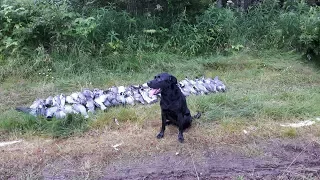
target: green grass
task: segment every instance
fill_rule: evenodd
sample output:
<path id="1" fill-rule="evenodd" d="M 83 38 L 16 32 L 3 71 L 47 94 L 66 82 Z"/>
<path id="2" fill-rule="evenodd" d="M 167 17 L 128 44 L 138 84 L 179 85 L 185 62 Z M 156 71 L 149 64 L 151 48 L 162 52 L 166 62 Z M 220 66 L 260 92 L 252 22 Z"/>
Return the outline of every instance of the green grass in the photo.
<path id="1" fill-rule="evenodd" d="M 202 111 L 203 115 L 200 121 L 206 122 L 233 123 L 240 120 L 247 122 L 271 122 L 292 121 L 316 117 L 320 115 L 320 75 L 318 67 L 310 62 L 304 62 L 299 54 L 290 52 L 284 53 L 272 51 L 266 52 L 244 52 L 229 56 L 216 56 L 188 57 L 163 53 L 140 53 L 128 55 L 118 55 L 113 57 L 115 61 L 119 61 L 118 67 L 110 67 L 101 60 L 96 62 L 93 58 L 88 66 L 80 65 L 80 69 L 76 69 L 77 63 L 84 63 L 91 60 L 86 56 L 80 56 L 77 60 L 65 62 L 58 58 L 52 60 L 51 66 L 53 70 L 50 75 L 53 79 L 38 75 L 39 68 L 30 78 L 20 78 L 17 73 L 1 82 L 0 111 L 0 127 L 1 131 L 23 135 L 27 134 L 60 137 L 64 137 L 80 133 L 90 128 L 99 128 L 109 124 L 115 117 L 121 122 L 130 121 L 142 123 L 151 119 L 160 119 L 160 112 L 158 104 L 146 106 L 138 105 L 131 107 L 119 107 L 110 109 L 106 112 L 98 112 L 87 121 L 79 117 L 74 117 L 70 120 L 57 120 L 47 121 L 43 119 L 38 119 L 13 111 L 14 107 L 24 105 L 29 106 L 35 98 L 43 98 L 61 93 L 68 93 L 86 88 L 105 88 L 115 85 L 125 85 L 143 83 L 147 81 L 159 72 L 166 71 L 173 74 L 180 80 L 186 76 L 193 78 L 203 75 L 210 77 L 219 76 L 225 83 L 228 89 L 226 93 L 220 93 L 203 96 L 191 96 L 187 98 L 188 104 L 191 112 Z M 287 131 L 286 136 L 291 136 L 295 133 Z"/>

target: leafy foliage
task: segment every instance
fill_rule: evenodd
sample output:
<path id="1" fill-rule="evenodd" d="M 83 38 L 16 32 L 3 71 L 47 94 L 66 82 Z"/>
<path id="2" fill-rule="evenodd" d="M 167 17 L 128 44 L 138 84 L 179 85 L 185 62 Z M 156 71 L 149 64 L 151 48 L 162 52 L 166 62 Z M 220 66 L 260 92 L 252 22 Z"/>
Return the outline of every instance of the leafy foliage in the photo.
<path id="1" fill-rule="evenodd" d="M 155 10 L 152 3 L 147 12 L 139 13 L 133 9 L 141 7 L 136 4 L 124 4 L 114 1 L 104 1 L 53 0 L 41 1 L 20 0 L 18 1 L 4 1 L 0 6 L 0 63 L 1 67 L 0 80 L 16 71 L 25 72 L 26 77 L 31 72 L 43 67 L 51 66 L 50 63 L 40 63 L 39 59 L 59 60 L 63 57 L 73 57 L 63 59 L 77 67 L 76 72 L 87 69 L 88 64 L 103 64 L 109 67 L 120 67 L 121 57 L 130 57 L 125 54 L 137 54 L 141 52 L 154 52 L 161 51 L 189 55 L 224 53 L 232 53 L 240 51 L 245 48 L 260 49 L 272 48 L 290 50 L 297 50 L 316 56 L 320 54 L 319 50 L 320 8 L 311 6 L 302 1 L 286 1 L 281 7 L 277 1 L 266 0 L 249 8 L 246 12 L 228 7 L 219 9 L 214 3 L 208 7 L 209 1 L 189 2 L 198 5 L 190 8 L 190 4 L 176 0 L 159 1 L 162 10 Z M 46 58 L 36 58 L 39 48 Z M 17 70 L 20 67 L 33 67 L 26 70 Z M 72 59 L 85 59 L 86 63 L 78 61 Z M 168 15 L 164 15 L 174 10 L 180 10 Z M 128 12 L 123 11 L 124 7 L 129 8 Z M 88 62 L 90 58 L 94 58 L 94 62 Z M 120 58 L 115 61 L 111 58 Z"/>

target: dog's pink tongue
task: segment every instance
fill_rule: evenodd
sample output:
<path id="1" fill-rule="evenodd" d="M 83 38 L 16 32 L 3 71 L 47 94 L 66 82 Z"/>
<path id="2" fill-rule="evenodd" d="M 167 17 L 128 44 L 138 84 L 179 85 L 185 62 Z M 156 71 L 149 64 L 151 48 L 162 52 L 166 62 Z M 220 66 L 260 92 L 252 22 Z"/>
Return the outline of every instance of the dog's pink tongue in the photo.
<path id="1" fill-rule="evenodd" d="M 159 89 L 152 89 L 149 91 L 149 95 L 150 97 L 158 93 L 159 91 Z"/>

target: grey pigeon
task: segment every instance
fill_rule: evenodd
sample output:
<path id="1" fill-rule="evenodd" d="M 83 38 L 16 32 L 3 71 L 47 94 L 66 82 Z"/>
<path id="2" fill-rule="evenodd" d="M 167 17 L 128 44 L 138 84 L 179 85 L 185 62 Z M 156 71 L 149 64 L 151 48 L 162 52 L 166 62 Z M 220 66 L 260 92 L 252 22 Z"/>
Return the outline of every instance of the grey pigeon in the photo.
<path id="1" fill-rule="evenodd" d="M 193 80 L 191 80 L 186 77 L 185 80 L 190 84 L 195 85 L 197 83 Z"/>
<path id="2" fill-rule="evenodd" d="M 118 88 L 115 86 L 111 86 L 113 87 L 109 88 L 109 91 L 113 92 L 114 94 L 118 94 Z"/>
<path id="3" fill-rule="evenodd" d="M 87 113 L 86 108 L 81 104 L 73 104 L 73 108 L 75 111 L 75 112 L 79 113 L 85 117 L 86 118 L 88 118 L 89 117 Z"/>
<path id="4" fill-rule="evenodd" d="M 53 97 L 53 106 L 60 106 L 61 102 L 60 100 L 60 96 L 58 95 L 57 95 Z"/>
<path id="5" fill-rule="evenodd" d="M 139 93 L 140 85 L 133 85 L 129 88 L 131 89 L 132 95 L 135 101 L 136 101 L 142 104 L 145 104 L 145 102 L 141 94 Z"/>
<path id="6" fill-rule="evenodd" d="M 46 110 L 46 116 L 45 114 L 46 118 L 53 118 L 55 114 L 58 110 L 58 107 L 56 106 L 48 108 Z"/>
<path id="7" fill-rule="evenodd" d="M 124 103 L 131 105 L 135 105 L 134 100 L 135 99 L 131 96 L 126 96 L 125 99 L 126 102 Z"/>
<path id="8" fill-rule="evenodd" d="M 215 92 L 213 93 L 217 92 L 216 86 L 213 80 L 214 79 L 208 78 L 207 77 L 204 81 L 204 85 L 205 83 L 208 87 L 209 86 L 210 93 L 211 92 Z"/>
<path id="9" fill-rule="evenodd" d="M 85 91 L 84 89 L 82 93 L 86 98 L 87 100 L 95 98 L 94 97 L 94 93 L 91 91 L 87 89 L 85 89 Z"/>
<path id="10" fill-rule="evenodd" d="M 53 97 L 52 96 L 48 96 L 50 97 L 46 98 L 45 102 L 45 106 L 48 107 L 53 105 Z"/>
<path id="11" fill-rule="evenodd" d="M 59 98 L 60 98 L 60 107 L 64 107 L 66 102 L 66 99 L 64 94 L 61 94 Z"/>
<path id="12" fill-rule="evenodd" d="M 92 114 L 95 110 L 95 104 L 93 99 L 89 99 L 86 103 L 86 107 L 88 108 L 88 112 L 92 112 Z"/>
<path id="13" fill-rule="evenodd" d="M 104 94 L 103 90 L 102 90 L 95 88 L 92 93 L 93 93 L 93 97 L 95 98 L 100 96 Z"/>
<path id="14" fill-rule="evenodd" d="M 222 81 L 221 82 L 218 78 L 218 76 L 216 76 L 213 81 L 214 81 L 214 82 L 216 85 L 216 89 L 220 92 L 225 92 L 226 90 L 226 88 Z"/>
<path id="15" fill-rule="evenodd" d="M 142 96 L 138 91 L 136 94 L 135 92 L 133 96 L 135 100 L 136 101 L 142 104 L 145 104 L 145 102 Z"/>
<path id="16" fill-rule="evenodd" d="M 79 102 L 84 105 L 85 105 L 87 100 L 83 93 L 79 92 L 78 95 Z"/>
<path id="17" fill-rule="evenodd" d="M 30 107 L 31 109 L 35 109 L 42 105 L 44 105 L 44 103 L 42 99 L 37 99 L 37 101 L 36 99 Z"/>
<path id="18" fill-rule="evenodd" d="M 62 119 L 66 117 L 66 113 L 61 109 L 57 109 L 59 110 L 55 112 L 54 115 L 57 119 Z"/>
<path id="19" fill-rule="evenodd" d="M 179 87 L 181 91 L 184 95 L 185 96 L 189 96 L 190 95 L 190 91 L 188 91 L 184 90 L 184 85 L 181 83 L 177 83 L 179 84 L 178 88 Z"/>
<path id="20" fill-rule="evenodd" d="M 112 99 L 110 103 L 114 106 L 117 106 L 121 104 L 121 103 L 116 100 L 117 99 Z"/>
<path id="21" fill-rule="evenodd" d="M 97 106 L 102 110 L 103 110 L 107 109 L 105 105 L 103 104 L 107 98 L 108 96 L 105 94 L 104 94 L 100 95 L 100 96 L 95 98 L 94 101 Z"/>
<path id="22" fill-rule="evenodd" d="M 124 105 L 126 104 L 126 100 L 124 94 L 118 94 L 116 98 L 116 100 L 120 103 Z"/>
<path id="23" fill-rule="evenodd" d="M 209 93 L 209 90 L 205 87 L 203 82 L 197 79 L 196 79 L 195 83 L 196 82 L 195 86 L 205 94 Z"/>
<path id="24" fill-rule="evenodd" d="M 118 89 L 118 93 L 116 94 L 123 95 L 124 95 L 126 90 L 127 89 L 123 86 L 119 86 Z"/>
<path id="25" fill-rule="evenodd" d="M 153 103 L 157 101 L 157 99 L 151 98 L 149 96 L 149 92 L 146 91 L 148 90 L 141 88 L 139 89 L 139 93 L 140 93 L 144 100 L 145 101 L 149 104 Z"/>
<path id="26" fill-rule="evenodd" d="M 40 108 L 36 108 L 34 109 L 27 107 L 16 107 L 15 109 L 18 111 L 29 114 L 36 117 L 37 116 L 44 116 L 45 114 L 45 109 L 44 107 Z"/>
<path id="27" fill-rule="evenodd" d="M 189 83 L 185 84 L 184 85 L 181 81 L 180 85 L 185 93 L 192 94 L 197 94 L 197 92 L 193 87 L 193 85 Z"/>
<path id="28" fill-rule="evenodd" d="M 106 107 L 111 107 L 112 105 L 110 101 L 109 102 L 107 98 L 103 103 Z"/>
<path id="29" fill-rule="evenodd" d="M 79 97 L 78 92 L 74 92 L 76 93 L 72 93 L 70 96 L 72 97 L 72 99 L 79 102 Z"/>
<path id="30" fill-rule="evenodd" d="M 76 112 L 74 111 L 72 106 L 70 105 L 65 105 L 63 111 L 67 114 L 71 114 Z"/>
<path id="31" fill-rule="evenodd" d="M 76 100 L 71 96 L 66 96 L 66 102 L 70 104 L 75 104 L 80 103 L 80 102 Z M 77 99 L 78 99 L 78 98 L 77 97 Z"/>

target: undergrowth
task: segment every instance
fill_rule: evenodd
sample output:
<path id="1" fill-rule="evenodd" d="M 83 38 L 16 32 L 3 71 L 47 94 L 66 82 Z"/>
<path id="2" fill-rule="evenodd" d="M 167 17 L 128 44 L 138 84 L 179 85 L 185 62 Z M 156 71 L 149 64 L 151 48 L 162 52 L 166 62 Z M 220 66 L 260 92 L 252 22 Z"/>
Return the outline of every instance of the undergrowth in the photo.
<path id="1" fill-rule="evenodd" d="M 145 70 L 124 73 L 120 71 L 96 68 L 94 72 L 89 70 L 85 73 L 61 73 L 53 71 L 51 75 L 56 78 L 47 80 L 45 76 L 36 77 L 36 81 L 29 79 L 12 84 L 16 79 L 9 79 L 2 84 L 2 94 L 0 101 L 0 129 L 10 134 L 51 136 L 56 137 L 66 137 L 78 134 L 89 129 L 103 128 L 107 125 L 115 126 L 114 117 L 121 123 L 128 121 L 140 124 L 144 124 L 150 120 L 156 120 L 160 118 L 160 109 L 158 103 L 151 105 L 139 105 L 123 107 L 114 107 L 105 112 L 97 110 L 96 114 L 91 114 L 89 120 L 85 120 L 78 116 L 63 120 L 54 119 L 50 121 L 22 114 L 12 109 L 17 106 L 29 106 L 35 98 L 44 98 L 62 93 L 68 94 L 86 88 L 98 88 L 105 89 L 114 85 L 142 84 L 161 71 L 167 71 L 176 76 L 179 81 L 187 76 L 192 79 L 200 76 L 213 77 L 218 76 L 227 85 L 227 92 L 200 96 L 191 96 L 186 99 L 192 114 L 198 111 L 202 112 L 202 118 L 196 122 L 231 122 L 241 121 L 249 123 L 257 123 L 291 121 L 317 117 L 320 113 L 320 92 L 318 87 L 320 83 L 319 72 L 311 62 L 301 61 L 301 55 L 294 53 L 282 53 L 278 51 L 268 52 L 263 53 L 241 53 L 230 56 L 213 56 L 193 58 L 164 53 L 141 54 L 142 58 L 150 60 L 145 66 Z"/>
<path id="2" fill-rule="evenodd" d="M 143 70 L 143 66 L 150 64 L 150 60 L 139 57 L 139 55 L 150 52 L 160 52 L 181 54 L 188 56 L 218 54 L 229 55 L 246 49 L 257 50 L 274 48 L 276 49 L 300 51 L 306 54 L 308 59 L 317 59 L 319 54 L 319 33 L 320 29 L 319 12 L 319 7 L 311 6 L 303 1 L 287 1 L 281 6 L 278 1 L 267 0 L 250 7 L 245 12 L 232 8 L 218 8 L 215 4 L 205 5 L 195 13 L 196 9 L 182 11 L 168 19 L 160 19 L 163 15 L 155 12 L 147 15 L 131 14 L 125 11 L 121 11 L 118 6 L 110 6 L 90 7 L 80 10 L 75 5 L 76 1 L 40 1 L 21 0 L 17 1 L 5 1 L 1 4 L 0 11 L 0 72 L 0 81 L 12 75 L 17 75 L 28 78 L 34 76 L 33 72 L 43 73 L 42 68 L 52 69 L 61 72 L 57 66 L 66 67 L 66 73 L 81 73 L 98 68 L 126 72 L 131 71 L 138 72 Z"/>

